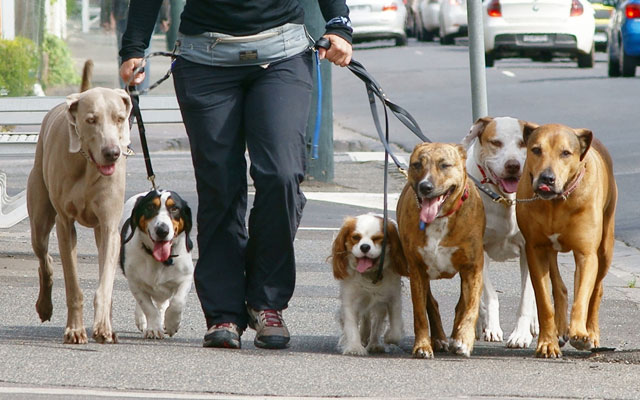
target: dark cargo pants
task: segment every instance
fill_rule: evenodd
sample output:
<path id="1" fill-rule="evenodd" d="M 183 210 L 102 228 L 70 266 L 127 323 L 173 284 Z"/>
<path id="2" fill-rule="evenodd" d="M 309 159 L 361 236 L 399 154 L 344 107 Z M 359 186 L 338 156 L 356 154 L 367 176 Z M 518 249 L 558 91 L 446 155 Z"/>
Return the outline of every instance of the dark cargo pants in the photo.
<path id="1" fill-rule="evenodd" d="M 243 330 L 247 327 L 246 303 L 255 309 L 285 309 L 293 293 L 295 284 L 295 263 L 293 242 L 306 200 L 299 186 L 305 174 L 305 133 L 310 107 L 312 84 L 312 62 L 311 53 L 307 52 L 270 65 L 266 69 L 260 66 L 218 67 L 196 64 L 178 57 L 173 72 L 175 88 L 186 130 L 189 138 L 198 194 L 197 239 L 199 256 L 194 273 L 196 290 L 206 319 L 207 327 L 217 323 L 234 322 Z M 250 173 L 255 189 L 255 196 L 248 220 L 248 231 L 245 222 L 247 206 L 247 182 L 245 148 L 250 158 Z"/>

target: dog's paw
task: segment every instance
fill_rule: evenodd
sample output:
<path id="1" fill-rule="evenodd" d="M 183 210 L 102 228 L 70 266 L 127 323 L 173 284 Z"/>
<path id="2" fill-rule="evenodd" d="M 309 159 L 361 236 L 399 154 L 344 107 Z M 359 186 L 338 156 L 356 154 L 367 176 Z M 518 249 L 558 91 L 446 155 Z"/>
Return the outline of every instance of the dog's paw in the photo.
<path id="1" fill-rule="evenodd" d="M 78 328 L 72 328 L 66 327 L 64 334 L 64 344 L 85 344 L 89 342 L 87 336 L 86 331 L 84 327 Z"/>
<path id="2" fill-rule="evenodd" d="M 412 354 L 414 358 L 428 359 L 432 359 L 434 357 L 433 350 L 429 345 L 429 347 L 425 346 L 414 346 Z"/>
<path id="3" fill-rule="evenodd" d="M 146 339 L 164 339 L 164 333 L 162 329 L 146 329 L 143 333 L 143 337 Z"/>
<path id="4" fill-rule="evenodd" d="M 381 343 L 377 342 L 372 342 L 367 345 L 366 349 L 367 353 L 371 354 L 376 353 L 384 353 L 386 349 L 385 350 L 385 346 Z"/>
<path id="5" fill-rule="evenodd" d="M 572 337 L 571 337 L 569 343 L 575 348 L 579 350 L 590 350 L 594 348 L 595 347 L 593 342 L 589 336 L 580 336 L 576 335 Z"/>
<path id="6" fill-rule="evenodd" d="M 568 341 L 569 343 L 569 335 L 566 334 L 558 336 L 558 343 L 560 348 L 562 348 Z"/>
<path id="7" fill-rule="evenodd" d="M 358 343 L 350 345 L 344 347 L 342 351 L 342 354 L 347 355 L 364 356 L 368 355 L 367 349 L 365 347 Z"/>
<path id="8" fill-rule="evenodd" d="M 449 350 L 449 343 L 447 339 L 433 339 L 432 337 L 432 346 L 436 353 L 437 352 L 448 352 Z"/>
<path id="9" fill-rule="evenodd" d="M 517 324 L 516 327 L 509 337 L 506 346 L 509 348 L 527 348 L 531 343 L 533 339 L 530 329 L 530 322 L 520 319 Z"/>
<path id="10" fill-rule="evenodd" d="M 489 342 L 502 342 L 503 338 L 503 333 L 502 329 L 498 326 L 494 327 L 486 327 L 483 333 L 483 340 Z"/>
<path id="11" fill-rule="evenodd" d="M 42 323 L 50 320 L 52 315 L 53 307 L 50 296 L 49 298 L 39 296 L 39 297 L 36 303 L 36 310 Z"/>
<path id="12" fill-rule="evenodd" d="M 404 337 L 404 335 L 402 331 L 392 331 L 390 330 L 385 333 L 384 338 L 384 342 L 387 344 L 393 344 L 397 345 L 401 342 Z"/>
<path id="13" fill-rule="evenodd" d="M 170 337 L 174 336 L 178 331 L 179 329 L 180 323 L 178 322 L 177 324 L 173 323 L 167 323 L 165 326 L 164 333 L 168 335 Z"/>
<path id="14" fill-rule="evenodd" d="M 465 356 L 466 357 L 470 357 L 471 350 L 470 349 L 466 344 L 459 340 L 451 338 L 449 342 L 449 351 L 454 354 L 459 355 Z"/>
<path id="15" fill-rule="evenodd" d="M 553 341 L 549 341 L 539 340 L 536 350 L 536 357 L 541 358 L 558 358 L 562 356 L 559 345 Z"/>
<path id="16" fill-rule="evenodd" d="M 118 342 L 117 336 L 115 332 L 111 331 L 110 329 L 98 328 L 94 328 L 93 333 L 93 337 L 96 342 L 102 344 L 114 344 Z"/>

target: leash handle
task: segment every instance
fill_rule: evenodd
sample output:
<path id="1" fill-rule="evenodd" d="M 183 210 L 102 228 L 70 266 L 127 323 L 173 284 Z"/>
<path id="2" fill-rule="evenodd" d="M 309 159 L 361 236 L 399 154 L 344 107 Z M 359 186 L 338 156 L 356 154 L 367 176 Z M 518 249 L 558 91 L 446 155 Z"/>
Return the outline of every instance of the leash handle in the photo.
<path id="1" fill-rule="evenodd" d="M 139 95 L 135 90 L 135 86 L 128 86 L 128 90 L 132 103 L 132 111 L 129 120 L 130 127 L 132 126 L 134 117 L 135 118 L 140 136 L 141 145 L 143 152 L 144 159 L 147 172 L 147 177 L 149 181 L 151 181 L 153 189 L 157 190 L 155 182 L 155 177 L 150 158 L 148 146 L 146 138 L 146 133 L 139 105 Z"/>

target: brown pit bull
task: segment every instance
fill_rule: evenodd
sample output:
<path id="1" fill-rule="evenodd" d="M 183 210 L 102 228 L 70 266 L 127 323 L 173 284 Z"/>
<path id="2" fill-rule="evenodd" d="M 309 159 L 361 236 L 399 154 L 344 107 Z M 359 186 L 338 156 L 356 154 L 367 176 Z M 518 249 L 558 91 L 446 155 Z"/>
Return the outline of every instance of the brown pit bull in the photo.
<path id="1" fill-rule="evenodd" d="M 614 219 L 617 197 L 617 189 L 613 174 L 612 159 L 604 147 L 588 129 L 575 129 L 559 124 L 537 125 L 527 124 L 522 134 L 527 146 L 527 158 L 517 192 L 518 201 L 516 208 L 518 224 L 526 241 L 526 252 L 537 304 L 540 332 L 536 353 L 538 357 L 561 357 L 560 348 L 568 339 L 573 347 L 582 350 L 588 350 L 599 346 L 600 337 L 599 324 L 599 308 L 603 291 L 602 282 L 612 261 L 614 241 Z M 571 310 L 570 323 L 567 327 L 567 290 L 558 271 L 557 253 L 573 251 L 576 266 L 573 304 Z M 551 280 L 555 311 L 551 304 L 549 276 Z"/>
<path id="2" fill-rule="evenodd" d="M 436 143 L 424 143 L 416 146 L 411 156 L 407 183 L 398 201 L 397 217 L 401 242 L 408 263 L 413 307 L 415 339 L 413 355 L 418 358 L 433 358 L 433 350 L 449 350 L 454 353 L 469 356 L 473 350 L 482 286 L 483 252 L 483 237 L 485 222 L 483 203 L 475 186 L 467 177 L 465 165 L 467 152 L 461 145 Z M 452 334 L 448 343 L 443 330 L 437 303 L 431 294 L 430 283 L 432 279 L 453 278 L 458 272 L 461 278 L 461 294 L 456 308 Z M 426 314 L 428 314 L 432 332 L 430 337 Z"/>

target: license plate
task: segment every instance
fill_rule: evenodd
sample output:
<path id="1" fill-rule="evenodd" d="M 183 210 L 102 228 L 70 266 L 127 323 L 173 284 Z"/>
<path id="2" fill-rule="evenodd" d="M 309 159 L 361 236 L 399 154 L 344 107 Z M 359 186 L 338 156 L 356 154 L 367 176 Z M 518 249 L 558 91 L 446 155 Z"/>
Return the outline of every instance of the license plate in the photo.
<path id="1" fill-rule="evenodd" d="M 607 36 L 605 33 L 601 32 L 596 32 L 594 36 L 594 41 L 600 43 L 608 42 L 607 41 Z"/>
<path id="2" fill-rule="evenodd" d="M 522 40 L 527 43 L 542 43 L 550 41 L 548 35 L 523 35 Z"/>

